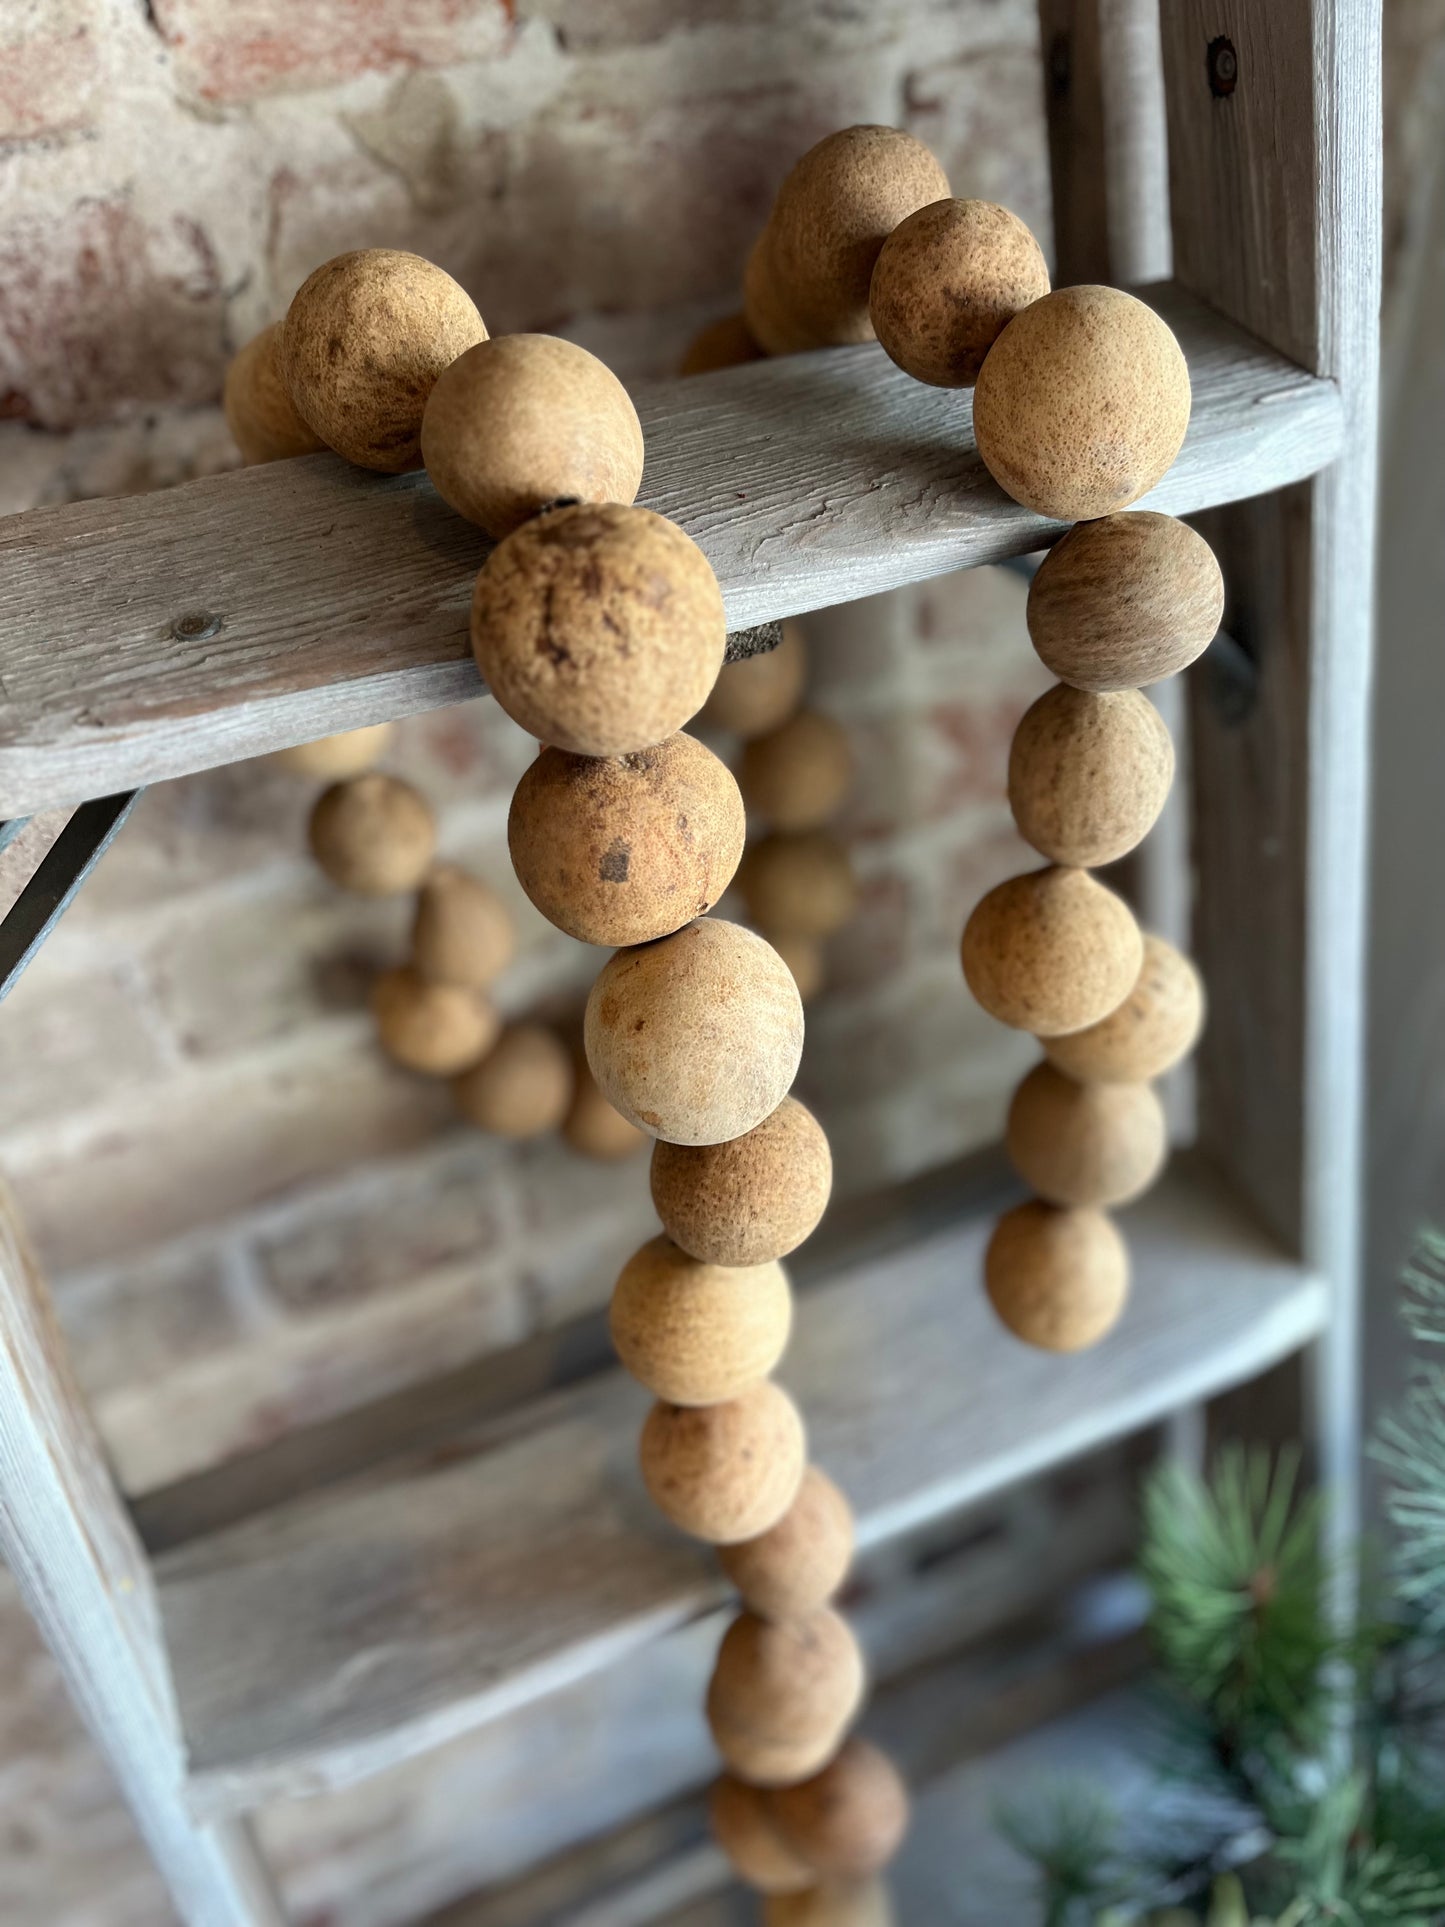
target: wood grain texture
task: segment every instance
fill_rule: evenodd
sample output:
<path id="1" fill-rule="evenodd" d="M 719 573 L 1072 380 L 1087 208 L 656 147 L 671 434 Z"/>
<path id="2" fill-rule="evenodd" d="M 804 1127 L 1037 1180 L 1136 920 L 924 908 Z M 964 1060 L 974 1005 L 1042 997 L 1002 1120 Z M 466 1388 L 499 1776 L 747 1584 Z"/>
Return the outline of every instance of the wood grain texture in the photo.
<path id="1" fill-rule="evenodd" d="M 466 642 L 467 607 L 486 539 L 444 507 L 423 475 L 379 479 L 320 455 L 194 482 L 154 495 L 38 510 L 0 522 L 0 817 L 108 793 L 472 696 L 481 689 Z M 706 550 L 721 580 L 732 630 L 1043 546 L 1058 528 L 1007 500 L 985 472 L 973 446 L 970 396 L 915 384 L 870 345 L 768 361 L 697 378 L 641 384 L 634 392 L 648 442 L 642 502 L 676 519 Z M 1151 294 L 1186 346 L 1195 385 L 1194 416 L 1181 458 L 1144 504 L 1180 513 L 1276 487 L 1316 472 L 1339 448 L 1337 396 L 1190 298 L 1164 288 Z"/>

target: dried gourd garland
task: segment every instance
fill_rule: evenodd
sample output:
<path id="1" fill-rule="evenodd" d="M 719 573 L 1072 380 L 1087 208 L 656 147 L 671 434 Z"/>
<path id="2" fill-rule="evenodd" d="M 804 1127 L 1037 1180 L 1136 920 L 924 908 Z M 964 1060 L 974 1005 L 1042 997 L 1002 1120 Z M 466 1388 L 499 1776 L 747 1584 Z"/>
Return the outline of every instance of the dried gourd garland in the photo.
<path id="1" fill-rule="evenodd" d="M 477 579 L 471 634 L 480 669 L 504 710 L 548 745 L 518 786 L 509 838 L 522 887 L 558 928 L 618 947 L 587 1001 L 585 1053 L 601 1097 L 654 1143 L 652 1193 L 665 1230 L 623 1267 L 610 1314 L 621 1362 L 656 1398 L 640 1443 L 647 1490 L 680 1529 L 713 1544 L 745 1607 L 724 1636 L 707 1696 L 708 1719 L 728 1770 L 712 1794 L 713 1830 L 741 1877 L 763 1894 L 770 1927 L 878 1927 L 892 1917 L 879 1877 L 907 1829 L 907 1798 L 895 1767 L 851 1731 L 866 1673 L 856 1639 L 832 1606 L 852 1557 L 848 1502 L 808 1457 L 800 1413 L 771 1378 L 792 1324 L 784 1259 L 817 1225 L 832 1182 L 828 1142 L 789 1092 L 802 1048 L 802 999 L 790 965 L 761 935 L 706 915 L 739 866 L 754 920 L 806 945 L 846 915 L 852 879 L 819 838 L 847 770 L 829 726 L 786 700 L 767 712 L 768 681 L 787 683 L 787 659 L 737 686 L 745 788 L 774 831 L 743 859 L 740 810 L 727 773 L 681 730 L 715 686 L 725 643 L 721 594 L 702 552 L 671 522 L 634 506 L 642 444 L 621 386 L 583 350 L 530 335 L 493 342 L 463 292 L 427 262 L 381 251 L 338 257 L 305 283 L 284 322 L 239 357 L 226 397 L 237 440 L 254 460 L 324 444 L 385 472 L 427 462 L 445 498 L 499 541 Z M 961 949 L 968 986 L 993 1016 L 1039 1036 L 1046 1056 L 1014 1095 L 1007 1146 L 1036 1197 L 1000 1219 L 985 1257 L 986 1289 L 1003 1323 L 1029 1343 L 1070 1351 L 1107 1332 L 1127 1296 L 1127 1252 L 1108 1212 L 1154 1180 L 1167 1148 L 1153 1081 L 1192 1048 L 1203 1007 L 1194 969 L 1089 873 L 1137 845 L 1161 811 L 1174 771 L 1169 734 L 1138 688 L 1187 665 L 1211 640 L 1223 601 L 1218 568 L 1205 543 L 1171 517 L 1118 513 L 1155 485 L 1178 453 L 1190 412 L 1188 371 L 1170 330 L 1141 302 L 1108 287 L 1051 291 L 1038 244 L 1006 209 L 955 199 L 928 150 L 896 130 L 864 126 L 819 142 L 786 179 L 745 274 L 743 314 L 704 331 L 685 371 L 875 337 L 905 371 L 933 385 L 972 387 L 979 453 L 1007 493 L 1042 514 L 1075 524 L 1038 571 L 1028 603 L 1030 637 L 1060 681 L 1021 721 L 1010 758 L 1009 797 L 1019 829 L 1048 865 L 997 887 L 969 917 Z M 406 786 L 373 775 L 313 818 L 313 845 L 328 871 L 354 888 L 405 887 L 431 865 L 430 814 Z M 380 996 L 379 1021 L 434 1066 L 474 1043 L 478 1022 L 442 1005 L 435 960 L 451 953 L 453 915 L 489 916 L 477 899 L 465 913 L 435 902 L 410 964 Z M 627 888 L 616 897 L 596 883 L 625 853 Z M 735 693 L 723 684 L 712 704 L 724 723 Z"/>

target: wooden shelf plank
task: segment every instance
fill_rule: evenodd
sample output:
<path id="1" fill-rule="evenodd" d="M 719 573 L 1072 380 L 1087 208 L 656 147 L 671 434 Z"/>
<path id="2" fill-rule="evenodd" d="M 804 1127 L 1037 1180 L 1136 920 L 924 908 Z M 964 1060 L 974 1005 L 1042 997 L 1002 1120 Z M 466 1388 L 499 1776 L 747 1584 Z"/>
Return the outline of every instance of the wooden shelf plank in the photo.
<path id="1" fill-rule="evenodd" d="M 105 794 L 479 694 L 465 630 L 472 583 L 488 544 L 440 501 L 423 475 L 381 479 L 319 455 L 190 483 L 157 494 L 32 511 L 0 522 L 0 818 Z M 998 491 L 973 448 L 970 394 L 915 384 L 872 345 L 766 362 L 699 378 L 642 383 L 634 391 L 648 441 L 642 502 L 678 520 L 706 550 L 723 584 L 731 629 L 742 628 L 1042 546 L 1057 530 Z M 1180 461 L 1146 502 L 1181 514 L 1303 480 L 1333 459 L 1341 442 L 1338 393 L 1188 296 L 1166 286 L 1150 293 L 1185 345 L 1194 382 L 1194 417 Z"/>
<path id="2" fill-rule="evenodd" d="M 635 1439 L 648 1400 L 614 1371 L 521 1412 L 507 1429 L 440 1448 L 186 1545 L 158 1560 L 156 1569 L 199 1812 L 234 1810 L 358 1777 L 411 1756 L 580 1678 L 714 1605 L 721 1594 L 709 1556 L 672 1533 L 646 1502 L 635 1468 Z M 930 1233 L 904 1251 L 864 1262 L 804 1298 L 783 1375 L 806 1411 L 814 1454 L 853 1494 L 863 1544 L 875 1544 L 1256 1374 L 1314 1337 L 1324 1314 L 1324 1293 L 1187 1161 L 1129 1218 L 1137 1283 L 1121 1328 L 1093 1354 L 1065 1360 L 1024 1349 L 995 1325 L 977 1286 L 986 1219 Z"/>

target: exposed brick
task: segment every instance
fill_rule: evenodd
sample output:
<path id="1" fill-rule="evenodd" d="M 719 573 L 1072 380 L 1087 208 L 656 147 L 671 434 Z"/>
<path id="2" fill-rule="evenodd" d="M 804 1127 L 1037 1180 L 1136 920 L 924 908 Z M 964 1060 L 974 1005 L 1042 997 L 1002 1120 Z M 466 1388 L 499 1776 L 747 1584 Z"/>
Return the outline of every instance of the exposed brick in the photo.
<path id="1" fill-rule="evenodd" d="M 7 1000 L 0 1026 L 0 1088 L 4 1093 L 0 1130 L 7 1134 L 75 1112 L 159 1073 L 163 1058 L 131 991 L 112 971 L 84 972 L 54 968 L 51 957 L 41 954 Z"/>
<path id="2" fill-rule="evenodd" d="M 88 128 L 102 76 L 102 24 L 100 0 L 10 0 L 0 15 L 0 142 L 68 134 Z"/>
<path id="3" fill-rule="evenodd" d="M 56 1294 L 57 1308 L 82 1385 L 91 1398 L 126 1385 L 151 1385 L 177 1368 L 218 1353 L 241 1338 L 244 1322 L 238 1315 L 227 1284 L 227 1259 L 220 1247 L 148 1255 L 142 1263 L 122 1271 L 79 1279 L 62 1287 Z"/>

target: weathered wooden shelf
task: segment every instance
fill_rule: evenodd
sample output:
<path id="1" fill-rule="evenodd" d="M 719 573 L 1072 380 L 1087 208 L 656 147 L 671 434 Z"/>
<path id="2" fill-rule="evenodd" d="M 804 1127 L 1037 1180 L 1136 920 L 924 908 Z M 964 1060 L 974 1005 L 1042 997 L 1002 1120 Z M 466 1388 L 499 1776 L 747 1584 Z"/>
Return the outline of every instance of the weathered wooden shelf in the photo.
<path id="1" fill-rule="evenodd" d="M 707 1555 L 671 1532 L 646 1501 L 633 1461 L 645 1394 L 616 1370 L 520 1412 L 510 1421 L 206 1536 L 160 1557 L 155 1568 L 188 1749 L 191 1797 L 199 1812 L 239 1811 L 277 1797 L 344 1782 L 418 1753 L 582 1677 L 716 1604 L 720 1585 Z M 801 1300 L 796 1336 L 781 1373 L 808 1415 L 813 1453 L 852 1493 L 864 1544 L 875 1544 L 1248 1378 L 1307 1343 L 1327 1314 L 1324 1287 L 1281 1254 L 1205 1172 L 1186 1161 L 1129 1219 L 1137 1275 L 1131 1305 L 1119 1330 L 1093 1354 L 1062 1360 L 1024 1349 L 996 1326 L 977 1286 L 987 1220 L 974 1218 L 848 1270 Z"/>
<path id="2" fill-rule="evenodd" d="M 157 494 L 38 510 L 0 521 L 0 818 L 106 794 L 476 695 L 480 689 L 465 632 L 472 583 L 488 544 L 439 500 L 424 475 L 380 479 L 319 455 L 190 483 Z M 1008 500 L 986 474 L 973 443 L 970 395 L 911 382 L 874 346 L 769 361 L 690 380 L 643 382 L 634 391 L 648 441 L 642 502 L 678 520 L 706 549 L 723 586 L 731 629 L 817 608 L 1042 546 L 1057 527 Z M 1189 358 L 1195 393 L 1192 425 L 1179 461 L 1146 503 L 1181 514 L 1277 488 L 1316 473 L 1339 452 L 1342 416 L 1337 392 L 1185 293 L 1163 286 L 1149 296 L 1174 326 Z"/>

